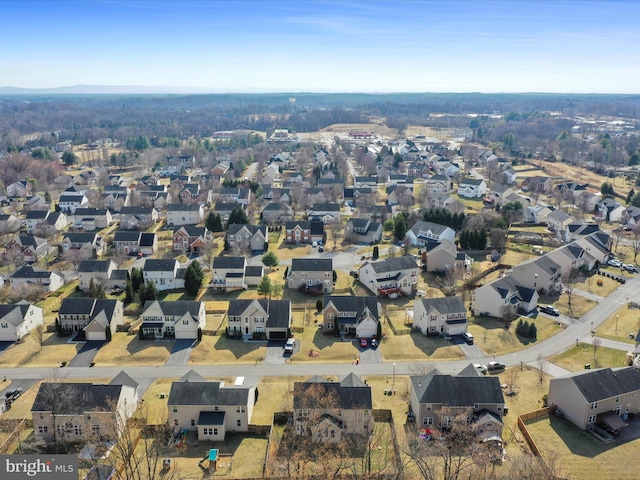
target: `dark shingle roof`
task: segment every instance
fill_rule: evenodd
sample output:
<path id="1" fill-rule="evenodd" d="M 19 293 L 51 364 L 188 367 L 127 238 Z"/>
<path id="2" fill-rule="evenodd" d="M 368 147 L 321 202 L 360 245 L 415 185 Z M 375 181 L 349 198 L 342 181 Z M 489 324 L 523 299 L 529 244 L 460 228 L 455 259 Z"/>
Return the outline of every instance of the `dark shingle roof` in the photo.
<path id="1" fill-rule="evenodd" d="M 418 266 L 414 257 L 410 255 L 406 255 L 401 257 L 389 258 L 376 262 L 372 262 L 370 263 L 375 273 L 382 273 L 399 270 L 412 269 L 417 269 Z"/>
<path id="2" fill-rule="evenodd" d="M 269 314 L 266 325 L 269 328 L 282 328 L 290 326 L 290 314 L 291 302 L 287 300 L 249 299 L 237 299 L 229 301 L 228 316 L 239 316 L 254 302 L 258 302 L 262 309 Z"/>
<path id="3" fill-rule="evenodd" d="M 135 231 L 121 230 L 117 230 L 114 235 L 113 240 L 115 242 L 137 242 L 140 240 L 141 232 Z"/>
<path id="4" fill-rule="evenodd" d="M 145 261 L 143 271 L 173 271 L 178 263 L 178 261 L 174 259 L 146 259 Z"/>
<path id="5" fill-rule="evenodd" d="M 345 409 L 368 409 L 372 408 L 372 400 L 371 389 L 354 374 L 350 374 L 341 382 L 330 382 L 319 377 L 314 377 L 305 382 L 294 382 L 294 408 L 313 408 L 314 403 L 312 399 L 310 405 L 305 397 L 309 397 L 305 394 L 308 389 L 312 388 L 315 393 L 319 393 L 315 389 L 323 388 L 327 398 L 335 398 L 338 404 L 334 407 Z"/>
<path id="6" fill-rule="evenodd" d="M 224 406 L 247 405 L 250 388 L 244 387 L 221 387 L 220 382 L 189 382 L 173 382 L 171 388 L 168 399 L 168 405 L 202 405 L 210 408 L 216 405 Z"/>
<path id="7" fill-rule="evenodd" d="M 107 272 L 109 268 L 113 262 L 110 260 L 86 260 L 79 263 L 78 272 L 88 273 L 93 272 Z"/>
<path id="8" fill-rule="evenodd" d="M 292 261 L 292 265 L 290 271 L 317 271 L 315 272 L 332 271 L 333 269 L 333 262 L 331 258 L 326 259 L 308 258 L 293 258 Z"/>
<path id="9" fill-rule="evenodd" d="M 182 212 L 187 211 L 199 211 L 202 206 L 203 205 L 195 204 L 191 204 L 177 203 L 175 204 L 171 204 L 167 205 L 166 210 L 169 211 L 178 211 Z"/>
<path id="10" fill-rule="evenodd" d="M 622 395 L 628 393 L 640 390 L 640 370 L 633 367 L 627 367 L 618 369 L 606 368 L 582 372 L 575 374 L 569 376 L 578 389 L 589 403 L 598 401 Z"/>
<path id="11" fill-rule="evenodd" d="M 326 307 L 330 302 L 336 307 L 339 312 L 356 312 L 356 318 L 360 318 L 365 309 L 368 309 L 377 321 L 379 317 L 377 297 L 373 296 L 325 296 L 323 300 L 323 305 Z"/>
<path id="12" fill-rule="evenodd" d="M 426 312 L 429 312 L 432 308 L 442 314 L 448 314 L 464 312 L 467 311 L 461 298 L 456 296 L 451 297 L 429 298 L 420 300 L 424 307 Z"/>
<path id="13" fill-rule="evenodd" d="M 228 269 L 242 269 L 245 267 L 246 257 L 236 257 L 222 256 L 220 257 L 215 257 L 213 263 L 213 268 Z"/>
<path id="14" fill-rule="evenodd" d="M 431 372 L 425 376 L 411 376 L 412 388 L 415 392 L 419 403 L 443 404 L 455 407 L 470 406 L 477 404 L 505 404 L 504 398 L 500 383 L 499 378 L 486 376 L 481 377 L 444 375 L 437 372 Z"/>
<path id="15" fill-rule="evenodd" d="M 149 300 L 145 302 L 142 315 L 144 316 L 145 313 L 150 306 L 157 303 L 164 315 L 171 316 L 183 316 L 188 312 L 193 317 L 197 319 L 199 314 L 202 302 L 196 301 L 161 301 Z"/>
<path id="16" fill-rule="evenodd" d="M 50 412 L 55 404 L 57 414 L 78 415 L 90 411 L 112 411 L 112 403 L 118 401 L 122 389 L 122 385 L 95 385 L 88 383 L 54 383 L 46 382 L 41 384 L 32 407 L 32 411 L 39 411 Z M 73 401 L 55 402 L 51 399 L 59 396 L 69 396 L 73 398 Z"/>
<path id="17" fill-rule="evenodd" d="M 246 266 L 245 271 L 245 276 L 250 277 L 259 277 L 263 276 L 264 271 L 264 267 L 262 266 Z"/>

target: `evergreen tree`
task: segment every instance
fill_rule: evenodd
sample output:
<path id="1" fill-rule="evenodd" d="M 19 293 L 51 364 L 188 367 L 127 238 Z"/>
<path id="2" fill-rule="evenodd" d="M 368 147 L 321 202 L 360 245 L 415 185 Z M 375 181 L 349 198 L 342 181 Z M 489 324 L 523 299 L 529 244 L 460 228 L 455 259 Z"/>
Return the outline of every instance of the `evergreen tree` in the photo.
<path id="1" fill-rule="evenodd" d="M 269 267 L 273 267 L 277 266 L 279 262 L 278 258 L 275 253 L 270 251 L 263 255 L 262 262 L 265 266 Z"/>
<path id="2" fill-rule="evenodd" d="M 132 268 L 130 276 L 131 278 L 132 287 L 134 292 L 140 292 L 142 286 L 144 282 L 144 278 L 142 269 Z"/>
<path id="3" fill-rule="evenodd" d="M 158 295 L 158 291 L 156 287 L 154 282 L 148 281 L 140 290 L 139 295 L 140 299 L 140 303 L 143 307 L 146 302 L 150 300 L 152 301 L 157 299 Z"/>
<path id="4" fill-rule="evenodd" d="M 223 232 L 223 225 L 222 220 L 220 215 L 214 212 L 209 212 L 205 224 L 206 228 L 211 232 Z"/>
<path id="5" fill-rule="evenodd" d="M 372 258 L 373 260 L 377 260 L 379 257 L 379 249 L 377 245 L 373 248 Z"/>
<path id="6" fill-rule="evenodd" d="M 198 261 L 192 261 L 188 266 L 185 275 L 185 289 L 188 294 L 194 297 L 198 295 L 204 279 L 204 273 Z"/>
<path id="7" fill-rule="evenodd" d="M 528 336 L 528 337 L 532 339 L 536 339 L 537 337 L 537 329 L 536 325 L 532 322 L 529 327 Z"/>
<path id="8" fill-rule="evenodd" d="M 271 282 L 269 277 L 267 276 L 263 276 L 257 288 L 257 292 L 261 295 L 264 295 L 265 299 L 271 292 Z"/>
<path id="9" fill-rule="evenodd" d="M 379 320 L 377 323 L 377 327 L 376 338 L 380 341 L 382 338 L 382 324 Z"/>
<path id="10" fill-rule="evenodd" d="M 635 191 L 632 189 L 631 188 L 627 197 L 626 202 L 628 204 L 630 204 L 635 194 Z"/>
<path id="11" fill-rule="evenodd" d="M 77 159 L 75 155 L 72 151 L 65 151 L 62 155 L 61 159 L 65 164 L 65 165 L 69 166 L 73 165 L 76 161 Z"/>
<path id="12" fill-rule="evenodd" d="M 134 300 L 134 292 L 131 280 L 127 280 L 125 290 L 125 297 L 124 302 L 125 304 L 129 304 L 133 302 Z"/>
<path id="13" fill-rule="evenodd" d="M 316 308 L 318 313 L 320 313 L 322 311 L 323 307 L 323 300 L 319 299 L 316 302 Z"/>
<path id="14" fill-rule="evenodd" d="M 248 218 L 244 209 L 239 207 L 233 209 L 230 214 L 228 223 L 229 225 L 234 224 L 249 224 Z"/>
<path id="15" fill-rule="evenodd" d="M 523 322 L 522 318 L 520 318 L 517 323 L 516 328 L 516 334 L 521 335 L 522 335 L 523 323 Z"/>
<path id="16" fill-rule="evenodd" d="M 407 232 L 407 226 L 405 216 L 401 214 L 395 217 L 394 222 L 394 235 L 397 240 L 400 241 L 404 240 L 405 236 Z"/>
<path id="17" fill-rule="evenodd" d="M 109 342 L 112 340 L 112 334 L 111 330 L 110 325 L 107 325 L 105 328 L 105 333 L 106 341 Z"/>

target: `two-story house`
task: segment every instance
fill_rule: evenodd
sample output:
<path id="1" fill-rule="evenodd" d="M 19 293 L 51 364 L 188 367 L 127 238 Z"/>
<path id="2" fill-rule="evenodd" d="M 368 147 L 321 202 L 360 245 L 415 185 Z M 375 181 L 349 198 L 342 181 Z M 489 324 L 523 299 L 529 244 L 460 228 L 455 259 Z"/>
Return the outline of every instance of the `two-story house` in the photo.
<path id="1" fill-rule="evenodd" d="M 345 336 L 360 338 L 372 338 L 377 335 L 377 331 L 379 319 L 379 306 L 376 297 L 370 296 L 325 296 L 323 300 L 323 333 L 338 333 Z"/>
<path id="2" fill-rule="evenodd" d="M 166 206 L 167 216 L 167 225 L 171 226 L 194 225 L 204 222 L 204 209 L 203 205 L 193 204 L 181 204 L 170 204 Z"/>
<path id="3" fill-rule="evenodd" d="M 317 204 L 310 207 L 308 211 L 308 217 L 310 220 L 317 219 L 321 220 L 325 224 L 339 223 L 341 220 L 341 213 L 340 204 L 335 204 L 330 203 L 326 204 Z"/>
<path id="4" fill-rule="evenodd" d="M 306 244 L 311 244 L 314 242 L 321 242 L 325 240 L 324 223 L 318 220 L 313 220 L 309 221 L 287 221 L 285 224 L 285 243 Z"/>
<path id="5" fill-rule="evenodd" d="M 15 304 L 0 304 L 0 341 L 7 342 L 14 342 L 20 340 L 32 330 L 43 325 L 43 309 L 24 300 L 22 300 Z"/>
<path id="6" fill-rule="evenodd" d="M 540 293 L 555 293 L 561 290 L 562 266 L 557 263 L 547 255 L 542 256 L 526 261 L 514 266 L 511 275 L 517 284 L 524 287 L 535 290 Z"/>
<path id="7" fill-rule="evenodd" d="M 297 289 L 304 289 L 304 291 L 308 291 L 327 294 L 332 292 L 333 288 L 333 260 L 330 258 L 325 259 L 313 258 L 293 258 L 287 277 L 287 284 L 288 288 Z"/>
<path id="8" fill-rule="evenodd" d="M 19 218 L 14 215 L 10 214 L 0 214 L 0 234 L 2 235 L 16 232 L 22 227 L 22 222 Z"/>
<path id="9" fill-rule="evenodd" d="M 157 222 L 159 217 L 156 209 L 152 207 L 132 206 L 123 206 L 120 211 L 120 229 L 136 229 L 145 230 Z"/>
<path id="10" fill-rule="evenodd" d="M 477 314 L 502 318 L 507 315 L 511 315 L 515 314 L 520 310 L 527 313 L 535 309 L 538 303 L 539 295 L 535 289 L 526 287 L 519 285 L 510 274 L 484 285 L 473 291 L 472 310 Z"/>
<path id="11" fill-rule="evenodd" d="M 229 247 L 240 252 L 264 252 L 268 247 L 268 241 L 267 226 L 263 224 L 262 225 L 240 224 L 232 224 L 228 226 L 227 235 L 227 240 Z"/>
<path id="12" fill-rule="evenodd" d="M 390 258 L 374 262 L 365 262 L 358 271 L 360 282 L 375 295 L 387 296 L 390 298 L 395 298 L 399 295 L 411 295 L 415 290 L 418 282 L 419 268 L 414 257 L 410 255 L 400 257 Z"/>
<path id="13" fill-rule="evenodd" d="M 44 270 L 46 269 L 35 268 L 30 265 L 24 265 L 9 277 L 10 284 L 13 289 L 16 289 L 24 284 L 41 286 L 45 291 L 52 292 L 56 291 L 65 284 L 65 280 L 63 276 L 60 272 Z"/>
<path id="14" fill-rule="evenodd" d="M 198 330 L 203 330 L 206 326 L 206 307 L 204 302 L 196 301 L 163 301 L 149 300 L 144 304 L 142 315 L 142 323 L 140 327 L 144 338 L 164 338 L 189 339 L 196 340 L 198 337 Z"/>
<path id="15" fill-rule="evenodd" d="M 125 373 L 121 372 L 108 384 L 95 384 L 83 382 L 41 382 L 31 410 L 35 441 L 43 443 L 59 442 L 74 443 L 96 443 L 109 440 L 114 441 L 118 439 L 128 419 L 133 416 L 138 406 L 138 383 Z"/>
<path id="16" fill-rule="evenodd" d="M 413 189 L 406 185 L 399 185 L 395 186 L 391 186 L 387 188 L 387 201 L 388 205 L 394 206 L 398 205 L 409 208 L 412 208 L 415 203 L 415 198 L 413 193 Z"/>
<path id="17" fill-rule="evenodd" d="M 130 230 L 117 230 L 114 235 L 113 240 L 113 247 L 118 251 L 126 255 L 153 255 L 157 250 L 157 244 L 158 242 L 156 233 L 143 232 Z"/>
<path id="18" fill-rule="evenodd" d="M 108 341 L 116 331 L 118 325 L 122 325 L 124 320 L 123 311 L 123 303 L 118 300 L 72 297 L 68 297 L 63 299 L 58 312 L 58 321 L 62 332 L 66 334 L 74 334 L 82 331 L 87 341 Z"/>
<path id="19" fill-rule="evenodd" d="M 593 430 L 603 425 L 617 431 L 628 425 L 624 418 L 629 415 L 638 415 L 640 411 L 640 370 L 632 366 L 620 368 L 605 368 L 582 371 L 550 379 L 549 387 L 548 404 L 557 408 L 563 413 L 564 417 L 579 428 L 585 430 Z"/>
<path id="20" fill-rule="evenodd" d="M 89 205 L 89 201 L 87 197 L 82 194 L 77 194 L 67 193 L 60 196 L 58 204 L 61 210 L 62 211 L 68 214 L 75 215 L 76 209 L 90 206 Z"/>
<path id="21" fill-rule="evenodd" d="M 451 179 L 447 175 L 441 174 L 436 174 L 426 180 L 426 186 L 428 194 L 432 194 L 436 193 L 443 194 L 449 194 L 452 190 L 452 184 Z"/>
<path id="22" fill-rule="evenodd" d="M 285 339 L 289 337 L 291 324 L 291 302 L 287 300 L 259 299 L 233 299 L 229 301 L 228 316 L 228 324 L 227 331 L 230 336 L 235 337 L 250 338 L 258 336 L 263 336 L 270 340 L 277 339 Z"/>
<path id="23" fill-rule="evenodd" d="M 480 179 L 465 177 L 460 182 L 458 189 L 458 195 L 465 198 L 482 198 L 486 195 L 487 187 L 486 182 L 481 177 Z"/>
<path id="24" fill-rule="evenodd" d="M 96 258 L 105 254 L 107 250 L 107 246 L 102 237 L 97 233 L 87 232 L 89 233 L 66 233 L 63 238 L 61 245 L 62 253 L 66 254 L 71 251 L 77 252 L 78 258 L 87 259 Z"/>
<path id="25" fill-rule="evenodd" d="M 116 269 L 116 264 L 111 260 L 85 260 L 80 262 L 77 270 L 80 287 L 85 292 L 89 290 L 91 280 L 98 282 L 106 288 L 108 287 L 112 272 Z"/>
<path id="26" fill-rule="evenodd" d="M 262 220 L 267 223 L 283 223 L 287 221 L 291 221 L 293 218 L 293 211 L 291 207 L 285 203 L 281 202 L 271 202 L 264 207 L 262 213 Z"/>
<path id="27" fill-rule="evenodd" d="M 447 240 L 453 244 L 455 241 L 455 231 L 447 226 L 425 221 L 418 221 L 412 228 L 407 231 L 407 236 L 411 244 L 415 246 L 425 246 L 427 242 Z"/>
<path id="28" fill-rule="evenodd" d="M 54 255 L 58 252 L 56 246 L 49 245 L 47 239 L 31 235 L 17 235 L 6 244 L 6 250 L 8 251 L 12 250 L 19 251 L 24 262 L 35 262 L 47 255 L 51 254 Z"/>
<path id="29" fill-rule="evenodd" d="M 31 210 L 26 213 L 25 220 L 26 230 L 27 234 L 35 234 L 37 225 L 45 221 L 51 212 L 46 210 Z"/>
<path id="30" fill-rule="evenodd" d="M 468 325 L 467 320 L 466 309 L 461 297 L 453 296 L 454 297 L 431 298 L 416 300 L 414 303 L 413 324 L 413 328 L 418 330 L 423 334 L 429 336 L 444 336 L 459 335 L 465 333 Z"/>
<path id="31" fill-rule="evenodd" d="M 111 213 L 107 208 L 103 209 L 88 207 L 80 207 L 75 210 L 72 220 L 71 220 L 75 227 L 82 227 L 86 230 L 98 230 L 106 228 L 113 224 L 113 219 Z M 94 228 L 85 228 L 89 225 Z"/>
<path id="32" fill-rule="evenodd" d="M 173 250 L 177 252 L 188 253 L 198 253 L 203 251 L 211 237 L 211 234 L 205 226 L 186 225 L 175 228 L 172 237 Z"/>
<path id="33" fill-rule="evenodd" d="M 9 197 L 25 197 L 31 194 L 33 189 L 32 183 L 26 180 L 20 180 L 11 184 L 6 187 L 7 195 Z"/>
<path id="34" fill-rule="evenodd" d="M 168 398 L 168 421 L 171 426 L 180 430 L 196 431 L 198 441 L 224 441 L 227 432 L 247 432 L 257 397 L 256 387 L 234 386 L 226 386 L 224 382 L 216 381 L 208 381 L 192 370 L 178 381 L 172 383 Z"/>
<path id="35" fill-rule="evenodd" d="M 435 241 L 426 241 L 425 246 L 420 249 L 424 269 L 429 272 L 445 273 L 455 271 L 458 265 L 457 260 L 458 254 L 456 245 L 447 240 L 443 240 L 439 242 Z"/>
<path id="36" fill-rule="evenodd" d="M 293 396 L 293 411 L 294 427 L 297 434 L 310 437 L 317 442 L 338 443 L 353 435 L 360 435 L 365 436 L 372 433 L 374 425 L 371 388 L 356 375 L 351 373 L 338 382 L 330 381 L 317 376 L 311 378 L 304 382 L 295 382 Z"/>
<path id="37" fill-rule="evenodd" d="M 505 401 L 499 378 L 494 376 L 485 376 L 476 374 L 451 376 L 433 370 L 427 374 L 410 377 L 411 384 L 410 399 L 411 410 L 415 416 L 416 424 L 424 428 L 447 429 L 458 415 L 466 416 L 467 422 L 475 425 L 479 441 L 501 436 L 505 411 Z"/>
<path id="38" fill-rule="evenodd" d="M 525 209 L 524 220 L 525 222 L 534 223 L 546 223 L 549 215 L 554 211 L 547 206 L 539 204 L 529 206 Z"/>
<path id="39" fill-rule="evenodd" d="M 372 244 L 377 243 L 382 239 L 383 229 L 383 224 L 363 218 L 350 218 L 347 222 L 345 228 L 345 238 L 356 244 Z"/>
<path id="40" fill-rule="evenodd" d="M 153 282 L 159 291 L 174 289 L 184 288 L 184 276 L 187 268 L 181 268 L 180 263 L 174 259 L 156 259 L 146 258 L 143 269 L 143 275 L 145 283 L 149 282 Z"/>

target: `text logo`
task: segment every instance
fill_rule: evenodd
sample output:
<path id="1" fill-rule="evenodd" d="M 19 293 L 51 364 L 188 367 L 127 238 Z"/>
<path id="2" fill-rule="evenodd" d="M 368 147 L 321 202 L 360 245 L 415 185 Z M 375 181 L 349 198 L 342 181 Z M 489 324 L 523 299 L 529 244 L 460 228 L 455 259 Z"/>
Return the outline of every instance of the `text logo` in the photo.
<path id="1" fill-rule="evenodd" d="M 74 455 L 0 455 L 0 478 L 3 480 L 15 480 L 34 479 L 76 480 L 78 473 L 78 458 Z"/>

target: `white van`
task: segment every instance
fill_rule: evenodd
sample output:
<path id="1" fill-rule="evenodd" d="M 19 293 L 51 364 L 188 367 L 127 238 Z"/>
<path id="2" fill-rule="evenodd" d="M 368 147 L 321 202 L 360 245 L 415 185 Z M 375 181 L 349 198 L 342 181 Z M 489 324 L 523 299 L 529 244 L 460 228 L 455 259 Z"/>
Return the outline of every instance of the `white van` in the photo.
<path id="1" fill-rule="evenodd" d="M 471 333 L 467 332 L 464 332 L 462 335 L 463 338 L 467 344 L 472 345 L 474 342 L 474 337 Z"/>

